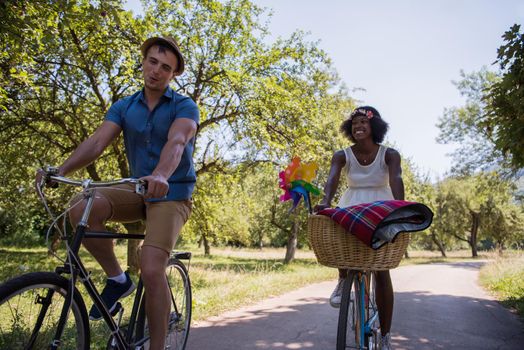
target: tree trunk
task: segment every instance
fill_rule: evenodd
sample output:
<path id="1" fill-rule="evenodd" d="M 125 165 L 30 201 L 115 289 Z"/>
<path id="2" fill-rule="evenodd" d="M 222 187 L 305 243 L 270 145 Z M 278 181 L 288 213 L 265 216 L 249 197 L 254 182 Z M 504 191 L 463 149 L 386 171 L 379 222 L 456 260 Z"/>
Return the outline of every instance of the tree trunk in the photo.
<path id="1" fill-rule="evenodd" d="M 204 247 L 204 252 L 205 256 L 209 256 L 210 254 L 210 248 L 208 240 L 205 234 L 206 233 L 202 233 L 201 239 L 203 243 Z"/>
<path id="2" fill-rule="evenodd" d="M 138 274 L 139 270 L 139 250 L 142 245 L 143 240 L 132 239 L 128 240 L 127 253 L 127 259 L 128 271 L 133 274 Z M 145 221 L 138 221 L 131 223 L 125 223 L 124 225 L 128 233 L 145 233 Z"/>
<path id="3" fill-rule="evenodd" d="M 501 258 L 503 256 L 503 252 L 504 244 L 501 240 L 497 241 L 496 245 L 498 253 L 498 254 Z"/>
<path id="4" fill-rule="evenodd" d="M 297 241 L 299 226 L 299 219 L 297 215 L 295 213 L 293 224 L 291 230 L 289 231 L 287 244 L 286 245 L 286 253 L 284 261 L 285 265 L 286 264 L 290 263 L 294 258 L 296 250 L 297 245 Z"/>
<path id="5" fill-rule="evenodd" d="M 263 248 L 263 235 L 264 234 L 260 233 L 257 246 L 258 248 L 258 249 L 262 250 Z"/>
<path id="6" fill-rule="evenodd" d="M 480 213 L 478 213 L 470 209 L 470 213 L 472 222 L 470 233 L 470 238 L 469 243 L 471 247 L 472 253 L 472 257 L 478 257 L 477 246 L 477 242 L 478 230 L 480 222 Z"/>
<path id="7" fill-rule="evenodd" d="M 406 250 L 404 256 L 404 258 L 409 259 L 410 257 L 409 258 L 409 253 L 407 249 Z"/>
<path id="8" fill-rule="evenodd" d="M 434 243 L 436 244 L 438 248 L 441 253 L 442 257 L 447 257 L 443 243 L 442 243 L 434 233 L 431 233 L 431 238 L 433 242 Z"/>

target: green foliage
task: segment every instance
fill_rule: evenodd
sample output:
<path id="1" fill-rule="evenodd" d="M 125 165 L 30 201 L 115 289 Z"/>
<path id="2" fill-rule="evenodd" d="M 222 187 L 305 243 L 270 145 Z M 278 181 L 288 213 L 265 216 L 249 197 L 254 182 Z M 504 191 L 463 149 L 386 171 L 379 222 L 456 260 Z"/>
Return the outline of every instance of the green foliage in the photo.
<path id="1" fill-rule="evenodd" d="M 481 205 L 480 212 L 483 219 L 481 222 L 481 227 L 497 245 L 500 251 L 504 248 L 513 244 L 518 244 L 524 240 L 524 211 L 518 206 L 510 201 L 498 201 L 494 196 L 490 195 L 487 201 Z"/>
<path id="2" fill-rule="evenodd" d="M 501 249 L 505 246 L 517 244 L 524 239 L 524 233 L 522 228 L 524 224 L 522 220 L 524 212 L 513 200 L 515 192 L 514 182 L 503 178 L 495 172 L 489 173 L 479 173 L 474 176 L 448 178 L 436 184 L 433 188 L 433 192 L 424 203 L 428 204 L 435 214 L 433 223 L 429 230 L 447 249 L 460 248 L 463 242 L 477 246 L 478 242 L 485 240 L 497 243 Z M 475 217 L 479 217 L 478 237 L 472 237 L 472 225 Z"/>
<path id="3" fill-rule="evenodd" d="M 466 97 L 466 102 L 465 106 L 447 109 L 439 121 L 438 127 L 442 129 L 437 140 L 442 143 L 457 142 L 461 145 L 453 154 L 454 158 L 454 169 L 457 173 L 469 174 L 478 169 L 491 169 L 495 167 L 516 170 L 524 166 L 524 102 L 524 43 L 523 36 L 520 32 L 520 25 L 514 25 L 503 36 L 505 43 L 499 48 L 497 62 L 501 69 L 500 74 L 489 72 L 484 68 L 479 72 L 468 74 L 461 72 L 462 80 L 455 84 L 462 95 Z"/>
<path id="4" fill-rule="evenodd" d="M 17 241 L 24 241 L 21 237 L 39 229 L 43 216 L 41 207 L 32 193 L 32 185 L 35 169 L 45 164 L 58 164 L 100 124 L 110 104 L 126 94 L 130 88 L 138 86 L 138 52 L 128 49 L 141 42 L 143 26 L 128 13 L 122 11 L 122 1 L 79 1 L 9 1 L 2 15 L 0 24 L 2 31 L 0 42 L 5 49 L 0 57 L 0 80 L 5 92 L 0 133 L 0 141 L 4 146 L 0 163 L 0 175 L 2 182 L 0 193 L 0 205 L 18 224 L 11 227 L 9 234 L 18 236 Z M 116 144 L 97 163 L 88 167 L 88 175 L 94 179 L 129 176 L 122 148 Z"/>
<path id="5" fill-rule="evenodd" d="M 316 43 L 307 42 L 299 31 L 287 39 L 280 39 L 271 44 L 266 43 L 267 29 L 260 20 L 264 11 L 249 1 L 239 1 L 146 1 L 146 19 L 158 33 L 166 33 L 177 37 L 187 60 L 187 74 L 177 78 L 175 84 L 199 104 L 202 117 L 195 156 L 198 164 L 198 187 L 195 196 L 195 210 L 189 224 L 197 240 L 203 234 L 217 243 L 227 243 L 259 246 L 264 244 L 281 245 L 290 224 L 289 216 L 282 205 L 275 203 L 278 177 L 275 166 L 284 168 L 294 154 L 307 159 L 317 159 L 330 156 L 333 138 L 351 102 L 346 92 L 338 83 L 338 79 L 326 54 L 317 47 Z M 271 222 L 275 210 L 277 225 Z"/>
<path id="6" fill-rule="evenodd" d="M 461 72 L 462 79 L 454 83 L 462 96 L 466 97 L 466 102 L 464 106 L 448 108 L 444 111 L 444 115 L 440 117 L 437 125 L 440 130 L 437 141 L 444 144 L 452 143 L 458 145 L 457 149 L 452 153 L 453 161 L 453 169 L 454 174 L 467 175 L 472 174 L 476 171 L 497 168 L 508 168 L 509 164 L 507 159 L 495 146 L 482 122 L 486 107 L 483 99 L 484 91 L 497 81 L 497 75 L 484 68 L 477 72 L 468 74 Z"/>
<path id="7" fill-rule="evenodd" d="M 515 24 L 502 36 L 504 43 L 498 50 L 497 63 L 499 64 L 502 74 L 501 79 L 495 82 L 487 89 L 485 98 L 486 112 L 483 116 L 480 125 L 485 128 L 488 135 L 493 141 L 497 150 L 510 157 L 511 164 L 515 170 L 524 167 L 524 51 L 524 37 L 520 30 L 520 25 Z"/>
<path id="8" fill-rule="evenodd" d="M 3 124 L 0 130 L 0 142 L 6 146 L 0 161 L 0 177 L 4 186 L 0 187 L 0 207 L 21 223 L 14 232 L 11 225 L 6 235 L 17 236 L 32 230 L 35 213 L 42 213 L 31 192 L 34 169 L 44 164 L 58 164 L 99 125 L 111 103 L 141 87 L 139 46 L 146 37 L 166 33 L 177 38 L 186 58 L 186 73 L 173 81 L 174 88 L 188 95 L 199 105 L 202 117 L 195 153 L 199 183 L 194 197 L 195 209 L 182 238 L 186 240 L 197 240 L 205 233 L 217 244 L 254 244 L 252 237 L 258 229 L 255 215 L 264 216 L 261 210 L 251 216 L 245 214 L 259 206 L 258 198 L 244 191 L 247 185 L 243 179 L 256 173 L 259 164 L 272 163 L 283 167 L 293 155 L 314 159 L 329 158 L 337 141 L 337 129 L 352 101 L 342 87 L 327 55 L 299 32 L 270 44 L 267 39 L 268 32 L 261 20 L 264 10 L 247 0 L 221 1 L 144 1 L 144 18 L 133 17 L 131 12 L 123 10 L 123 1 L 38 1 L 3 2 L 0 42 L 5 49 L 0 56 L 1 103 Z M 117 142 L 81 175 L 96 179 L 126 177 L 129 173 L 121 143 Z M 260 207 L 267 209 L 274 200 L 273 193 L 278 178 L 270 174 L 267 180 L 255 190 L 265 202 Z M 15 210 L 20 198 L 19 187 L 24 189 L 24 199 L 33 210 Z M 274 228 L 263 237 L 274 237 Z"/>

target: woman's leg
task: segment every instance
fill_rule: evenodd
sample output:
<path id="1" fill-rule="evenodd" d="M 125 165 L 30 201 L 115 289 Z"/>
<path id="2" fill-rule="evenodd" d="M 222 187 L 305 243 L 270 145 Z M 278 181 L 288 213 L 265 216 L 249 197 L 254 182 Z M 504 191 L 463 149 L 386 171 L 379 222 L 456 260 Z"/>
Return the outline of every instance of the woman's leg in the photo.
<path id="1" fill-rule="evenodd" d="M 337 308 L 340 306 L 342 294 L 343 284 L 344 280 L 347 276 L 348 270 L 346 269 L 338 269 L 339 273 L 339 279 L 335 288 L 330 297 L 330 302 L 331 306 Z"/>
<path id="2" fill-rule="evenodd" d="M 390 275 L 389 270 L 384 271 L 376 271 L 376 299 L 379 315 L 380 320 L 381 332 L 384 335 L 390 332 L 392 320 L 394 300 L 393 288 Z"/>

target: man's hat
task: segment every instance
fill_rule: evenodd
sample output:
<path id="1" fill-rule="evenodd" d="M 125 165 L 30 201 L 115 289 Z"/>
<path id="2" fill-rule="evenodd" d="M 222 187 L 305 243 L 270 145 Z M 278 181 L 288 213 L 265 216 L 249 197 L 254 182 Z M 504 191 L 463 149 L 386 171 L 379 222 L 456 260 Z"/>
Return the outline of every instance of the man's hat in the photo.
<path id="1" fill-rule="evenodd" d="M 175 75 L 181 75 L 184 70 L 184 58 L 176 42 L 173 38 L 169 37 L 151 37 L 144 42 L 141 46 L 141 51 L 145 59 L 145 57 L 147 52 L 150 47 L 156 44 L 163 44 L 168 46 L 172 48 L 177 56 L 178 62 L 178 66 L 175 71 Z"/>

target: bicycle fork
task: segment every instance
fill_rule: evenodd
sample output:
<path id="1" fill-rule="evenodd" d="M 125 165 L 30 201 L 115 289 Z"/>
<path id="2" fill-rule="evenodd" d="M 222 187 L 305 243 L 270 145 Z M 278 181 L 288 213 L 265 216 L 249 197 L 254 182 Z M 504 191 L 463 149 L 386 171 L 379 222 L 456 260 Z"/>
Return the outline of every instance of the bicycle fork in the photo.
<path id="1" fill-rule="evenodd" d="M 359 311 L 358 313 L 359 317 L 358 324 L 362 325 L 359 329 L 359 335 L 358 337 L 359 341 L 357 345 L 359 349 L 369 349 L 369 339 L 373 337 L 374 333 L 378 331 L 375 325 L 378 317 L 378 313 L 374 305 L 369 304 L 373 303 L 370 291 L 371 291 L 371 279 L 368 275 L 368 273 L 363 273 L 359 272 L 358 277 L 358 293 L 354 297 L 359 299 L 358 307 Z"/>

